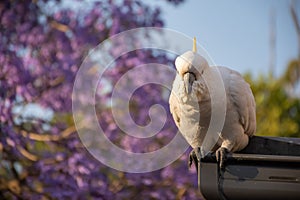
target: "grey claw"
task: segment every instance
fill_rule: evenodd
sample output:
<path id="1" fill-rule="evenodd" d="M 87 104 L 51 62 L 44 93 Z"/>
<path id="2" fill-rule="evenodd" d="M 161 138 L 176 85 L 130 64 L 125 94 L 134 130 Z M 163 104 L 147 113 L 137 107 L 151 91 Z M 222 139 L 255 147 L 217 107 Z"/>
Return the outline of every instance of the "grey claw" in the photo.
<path id="1" fill-rule="evenodd" d="M 224 169 L 225 168 L 225 164 L 227 157 L 228 152 L 229 152 L 226 148 L 222 147 L 220 147 L 216 152 L 216 159 L 219 164 L 220 168 L 220 169 Z"/>
<path id="2" fill-rule="evenodd" d="M 189 155 L 189 158 L 188 165 L 190 169 L 193 163 L 194 163 L 197 169 L 198 162 L 200 162 L 200 160 L 203 156 L 203 153 L 200 147 L 196 147 L 198 148 L 195 148 L 191 151 Z"/>
<path id="3" fill-rule="evenodd" d="M 200 161 L 203 156 L 202 153 L 201 147 L 197 147 L 196 149 L 195 147 L 195 153 L 198 163 Z"/>
<path id="4" fill-rule="evenodd" d="M 189 155 L 188 167 L 191 168 L 192 165 L 196 157 L 195 152 L 196 151 L 192 150 Z"/>

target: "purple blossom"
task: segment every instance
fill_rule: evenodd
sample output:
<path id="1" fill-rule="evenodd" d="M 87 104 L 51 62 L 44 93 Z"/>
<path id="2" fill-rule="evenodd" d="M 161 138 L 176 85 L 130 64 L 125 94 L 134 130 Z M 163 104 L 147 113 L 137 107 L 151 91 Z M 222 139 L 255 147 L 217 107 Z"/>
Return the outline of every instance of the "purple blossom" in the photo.
<path id="1" fill-rule="evenodd" d="M 124 0 L 115 5 L 108 1 L 95 2 L 91 7 L 84 9 L 80 6 L 80 12 L 68 8 L 60 7 L 61 0 L 40 0 L 36 1 L 26 0 L 20 2 L 7 0 L 0 3 L 0 122 L 0 142 L 1 166 L 8 168 L 0 172 L 1 181 L 7 182 L 16 180 L 18 190 L 0 189 L 0 197 L 7 199 L 125 199 L 133 198 L 144 199 L 191 199 L 200 197 L 196 188 L 195 171 L 189 172 L 186 168 L 186 156 L 164 169 L 149 173 L 141 174 L 129 174 L 116 171 L 105 166 L 95 159 L 86 151 L 74 130 L 67 129 L 74 126 L 71 110 L 71 95 L 75 76 L 81 64 L 89 49 L 94 47 L 110 36 L 129 29 L 148 26 L 163 26 L 160 10 L 149 6 L 139 1 L 132 1 Z M 114 122 L 111 111 L 98 112 L 99 123 L 107 135 L 114 143 L 122 148 L 135 152 L 142 152 L 153 151 L 168 143 L 174 136 L 177 130 L 169 115 L 167 121 L 158 137 L 140 140 L 124 135 Z M 125 72 L 143 63 L 157 62 L 171 65 L 171 61 L 162 53 L 155 53 L 141 50 L 129 53 L 116 61 L 116 66 L 106 72 L 110 84 L 114 85 Z M 155 85 L 149 85 L 141 88 L 135 92 L 132 98 L 132 102 L 136 108 L 132 112 L 132 117 L 138 124 L 145 125 L 149 119 L 148 111 L 153 103 L 158 103 L 168 110 L 168 102 L 162 98 L 162 88 Z M 54 115 L 49 124 L 49 130 L 45 130 L 42 120 L 28 118 L 20 124 L 15 124 L 16 113 L 11 112 L 16 105 L 22 107 L 33 103 L 54 111 Z M 109 90 L 103 95 L 103 87 L 99 86 L 96 98 L 98 104 L 110 100 L 111 94 Z M 95 103 L 83 96 L 80 100 L 86 103 Z M 178 5 L 183 0 L 167 0 L 173 4 Z M 55 5 L 55 13 L 50 13 L 49 5 Z M 141 103 L 145 94 L 151 96 L 148 100 Z M 120 49 L 113 49 L 111 54 L 117 54 Z M 16 170 L 15 165 L 21 166 Z"/>

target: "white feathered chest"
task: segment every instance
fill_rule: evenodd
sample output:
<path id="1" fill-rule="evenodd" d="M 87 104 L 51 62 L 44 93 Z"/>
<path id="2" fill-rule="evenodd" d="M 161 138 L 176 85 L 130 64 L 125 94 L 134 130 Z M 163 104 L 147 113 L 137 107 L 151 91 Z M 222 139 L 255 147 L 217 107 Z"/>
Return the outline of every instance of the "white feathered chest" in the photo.
<path id="1" fill-rule="evenodd" d="M 170 106 L 173 102 L 177 102 L 176 115 L 174 112 L 173 114 L 176 124 L 179 130 L 188 142 L 192 147 L 201 146 L 204 135 L 210 120 L 210 99 L 205 84 L 199 81 L 195 81 L 193 85 L 191 94 L 187 95 L 184 91 L 184 83 L 181 77 L 178 75 L 174 79 L 172 93 L 170 99 L 171 103 Z M 199 100 L 201 99 L 201 105 L 199 101 Z M 176 121 L 176 116 L 178 117 Z"/>

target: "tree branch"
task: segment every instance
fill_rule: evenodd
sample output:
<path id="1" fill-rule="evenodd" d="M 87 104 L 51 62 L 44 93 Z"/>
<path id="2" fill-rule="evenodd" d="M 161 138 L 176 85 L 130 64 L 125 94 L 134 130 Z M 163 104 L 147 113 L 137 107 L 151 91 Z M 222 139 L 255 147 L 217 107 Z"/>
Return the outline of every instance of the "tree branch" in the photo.
<path id="1" fill-rule="evenodd" d="M 42 141 L 46 142 L 51 141 L 58 141 L 62 139 L 66 138 L 74 132 L 76 131 L 76 128 L 74 124 L 73 126 L 69 127 L 63 131 L 62 131 L 60 135 L 49 135 L 51 134 L 43 135 L 39 134 L 25 131 L 26 130 L 21 130 L 21 135 L 24 137 L 28 138 L 32 140 L 38 141 Z"/>

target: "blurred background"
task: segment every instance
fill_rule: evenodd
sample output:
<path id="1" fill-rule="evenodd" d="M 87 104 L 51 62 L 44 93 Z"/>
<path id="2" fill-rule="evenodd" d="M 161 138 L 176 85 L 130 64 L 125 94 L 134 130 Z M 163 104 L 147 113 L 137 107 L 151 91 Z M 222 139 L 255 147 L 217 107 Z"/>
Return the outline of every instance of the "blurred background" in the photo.
<path id="1" fill-rule="evenodd" d="M 80 142 L 73 120 L 71 98 L 74 79 L 83 60 L 92 48 L 111 36 L 123 31 L 139 27 L 166 27 L 198 39 L 198 43 L 206 49 L 216 64 L 226 66 L 239 71 L 251 85 L 257 105 L 257 135 L 288 137 L 300 137 L 300 1 L 260 0 L 248 1 L 209 1 L 171 0 L 150 1 L 120 0 L 87 1 L 81 0 L 26 0 L 22 1 L 4 0 L 0 4 L 0 199 L 192 199 L 198 199 L 202 197 L 197 191 L 197 180 L 195 169 L 188 170 L 187 165 L 188 150 L 179 160 L 164 168 L 151 173 L 135 174 L 124 173 L 108 168 L 92 157 Z M 153 151 L 166 145 L 174 136 L 177 130 L 169 113 L 165 126 L 157 137 L 146 140 L 135 139 L 122 132 L 115 124 L 109 105 L 96 104 L 99 122 L 107 137 L 117 145 L 129 151 L 136 152 Z M 134 51 L 120 57 L 106 73 L 110 80 L 104 88 L 99 85 L 96 97 L 97 102 L 106 102 L 111 96 L 111 89 L 123 74 L 138 65 L 151 62 L 173 66 L 174 61 L 163 52 L 148 49 Z M 149 122 L 148 109 L 155 103 L 159 103 L 168 111 L 168 104 L 164 89 L 155 84 L 139 88 L 130 99 L 130 109 L 133 119 L 140 125 L 145 125 Z"/>

